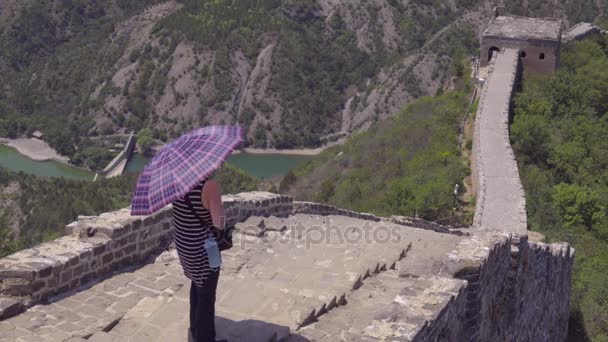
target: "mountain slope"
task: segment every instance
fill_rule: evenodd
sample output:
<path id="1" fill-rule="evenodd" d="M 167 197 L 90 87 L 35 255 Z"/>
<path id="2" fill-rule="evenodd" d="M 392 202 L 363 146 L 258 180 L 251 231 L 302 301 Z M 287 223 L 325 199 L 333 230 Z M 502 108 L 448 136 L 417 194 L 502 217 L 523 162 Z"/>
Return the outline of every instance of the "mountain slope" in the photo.
<path id="1" fill-rule="evenodd" d="M 447 2 L 424 0 L 327 0 L 199 1 L 113 0 L 31 1 L 5 1 L 0 8 L 0 70 L 4 82 L 0 95 L 0 135 L 16 135 L 37 129 L 43 130 L 51 144 L 63 153 L 71 156 L 91 143 L 85 137 L 150 127 L 157 139 L 166 140 L 194 126 L 208 124 L 239 123 L 247 129 L 249 143 L 257 147 L 278 147 L 287 148 L 318 145 L 370 127 L 373 123 L 391 116 L 412 99 L 436 92 L 453 74 L 453 57 L 473 53 L 477 45 L 476 34 L 492 14 L 493 1 L 459 0 Z M 591 20 L 604 12 L 606 0 L 564 1 L 506 1 L 506 7 L 520 14 L 558 16 L 570 21 Z"/>
<path id="2" fill-rule="evenodd" d="M 467 107 L 470 95 L 466 90 L 449 92 L 437 97 L 426 97 L 415 100 L 396 115 L 349 139 L 345 144 L 327 149 L 319 157 L 297 168 L 283 179 L 280 186 L 281 192 L 287 193 L 300 200 L 318 201 L 358 211 L 371 212 L 380 215 L 401 215 L 436 220 L 449 216 L 452 203 L 452 192 L 455 184 L 461 184 L 469 171 L 458 151 L 458 125 Z"/>

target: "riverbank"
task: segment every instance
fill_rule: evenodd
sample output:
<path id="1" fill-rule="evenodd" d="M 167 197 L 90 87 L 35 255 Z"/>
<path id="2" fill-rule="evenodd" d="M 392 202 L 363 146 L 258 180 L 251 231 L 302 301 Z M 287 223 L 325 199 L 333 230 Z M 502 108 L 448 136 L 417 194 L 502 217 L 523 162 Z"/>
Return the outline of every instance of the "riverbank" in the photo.
<path id="1" fill-rule="evenodd" d="M 277 149 L 271 148 L 267 149 L 255 148 L 244 148 L 239 150 L 232 153 L 235 154 L 242 152 L 250 154 L 276 154 L 285 155 L 308 156 L 316 156 L 320 154 L 325 150 L 334 146 L 343 144 L 346 140 L 346 136 L 333 142 L 328 143 L 320 147 L 316 148 L 290 149 Z"/>
<path id="2" fill-rule="evenodd" d="M 322 148 L 309 149 L 311 148 L 303 149 L 272 149 L 249 148 L 244 148 L 240 150 L 233 152 L 233 154 L 243 153 L 254 154 L 275 154 L 286 155 L 309 156 L 315 156 L 320 154 L 325 148 L 321 147 Z"/>
<path id="3" fill-rule="evenodd" d="M 89 181 L 93 179 L 93 175 L 90 171 L 61 162 L 52 159 L 48 159 L 43 161 L 34 160 L 26 156 L 13 147 L 0 143 L 0 167 L 11 172 L 22 172 L 36 176 L 43 177 L 60 177 L 75 180 L 87 180 Z"/>
<path id="4" fill-rule="evenodd" d="M 32 138 L 22 138 L 14 139 L 0 138 L 0 143 L 15 149 L 21 154 L 32 160 L 39 161 L 45 161 L 52 160 L 71 166 L 75 167 L 69 163 L 69 157 L 61 155 L 43 140 Z"/>
<path id="5" fill-rule="evenodd" d="M 236 154 L 245 153 L 249 154 L 270 155 L 283 155 L 306 156 L 316 156 L 331 146 L 324 146 L 319 148 L 291 149 L 277 149 L 269 148 L 271 149 L 253 148 L 244 148 L 239 150 L 235 150 L 232 154 Z M 161 150 L 166 145 L 159 145 L 152 148 L 153 154 Z"/>

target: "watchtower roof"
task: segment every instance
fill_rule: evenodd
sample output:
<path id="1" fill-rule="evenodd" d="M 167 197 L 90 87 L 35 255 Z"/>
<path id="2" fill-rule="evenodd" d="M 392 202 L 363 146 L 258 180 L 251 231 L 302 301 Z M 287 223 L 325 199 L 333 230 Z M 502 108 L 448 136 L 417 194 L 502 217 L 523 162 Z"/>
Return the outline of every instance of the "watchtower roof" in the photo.
<path id="1" fill-rule="evenodd" d="M 546 40 L 559 41 L 561 37 L 561 20 L 545 18 L 533 18 L 514 16 L 497 16 L 490 24 L 483 34 L 485 36 L 491 36 L 503 38 L 520 39 L 529 39 Z"/>

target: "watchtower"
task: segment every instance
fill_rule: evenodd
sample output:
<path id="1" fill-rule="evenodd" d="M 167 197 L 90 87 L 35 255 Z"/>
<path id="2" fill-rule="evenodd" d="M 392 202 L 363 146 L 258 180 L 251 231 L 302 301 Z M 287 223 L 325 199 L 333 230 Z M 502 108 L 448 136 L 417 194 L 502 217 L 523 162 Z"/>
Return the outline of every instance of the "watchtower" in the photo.
<path id="1" fill-rule="evenodd" d="M 527 72 L 541 74 L 552 74 L 559 65 L 562 30 L 561 20 L 545 18 L 531 18 L 515 16 L 496 16 L 482 34 L 480 63 L 481 67 L 487 66 L 492 56 L 493 51 L 509 48 L 519 49 L 523 70 Z"/>

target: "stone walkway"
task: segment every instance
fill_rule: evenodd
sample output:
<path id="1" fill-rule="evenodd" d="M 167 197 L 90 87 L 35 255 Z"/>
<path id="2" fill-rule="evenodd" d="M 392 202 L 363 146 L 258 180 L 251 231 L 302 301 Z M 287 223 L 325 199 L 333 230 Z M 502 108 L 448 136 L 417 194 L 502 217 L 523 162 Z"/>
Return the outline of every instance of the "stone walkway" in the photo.
<path id="1" fill-rule="evenodd" d="M 497 54 L 494 63 L 493 69 L 487 78 L 479 105 L 478 116 L 476 123 L 476 161 L 479 175 L 479 179 L 476 214 L 476 225 L 488 229 L 508 232 L 525 233 L 527 229 L 527 221 L 524 192 L 519 176 L 517 164 L 510 144 L 509 131 L 509 108 L 518 62 L 519 51 L 514 49 L 507 49 Z"/>
<path id="2" fill-rule="evenodd" d="M 143 298 L 171 295 L 187 284 L 186 280 L 181 271 L 179 264 L 164 264 L 158 263 L 147 265 L 138 269 L 131 269 L 93 285 L 80 291 L 67 293 L 47 305 L 36 305 L 20 315 L 0 322 L 0 341 L 64 341 L 73 336 L 84 337 L 107 328 L 122 317 Z"/>
<path id="3" fill-rule="evenodd" d="M 462 238 L 454 235 L 339 216 L 316 216 L 297 214 L 284 219 L 253 217 L 237 225 L 234 248 L 225 253 L 218 291 L 217 316 L 218 336 L 233 341 L 269 341 L 288 337 L 312 340 L 309 328 L 298 329 L 315 322 L 322 323 L 326 316 L 330 323 L 340 311 L 357 312 L 363 300 L 361 289 L 369 292 L 369 279 L 390 279 L 392 292 L 386 294 L 379 303 L 392 304 L 394 293 L 411 286 L 424 288 L 424 278 L 433 276 L 441 271 L 442 260 Z M 47 305 L 37 305 L 19 316 L 0 322 L 0 341 L 62 341 L 87 339 L 91 341 L 186 341 L 189 283 L 183 275 L 174 251 L 164 253 L 153 263 L 116 275 L 78 292 L 67 294 Z M 411 320 L 426 318 L 424 311 L 410 312 Z M 398 275 L 423 277 L 415 280 L 400 278 Z M 450 284 L 447 294 L 456 285 Z"/>
<path id="4" fill-rule="evenodd" d="M 399 271 L 389 270 L 366 280 L 361 288 L 353 292 L 349 299 L 348 304 L 340 307 L 320 318 L 318 322 L 306 327 L 299 331 L 300 335 L 291 336 L 288 342 L 315 341 L 323 342 L 344 341 L 378 341 L 383 340 L 396 341 L 409 341 L 414 338 L 426 320 L 433 320 L 454 296 L 466 285 L 466 281 L 450 278 L 436 277 L 399 277 Z"/>

